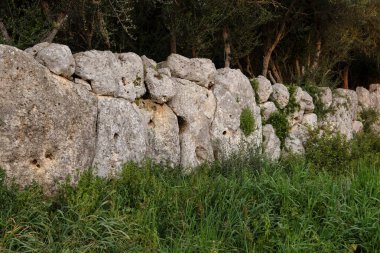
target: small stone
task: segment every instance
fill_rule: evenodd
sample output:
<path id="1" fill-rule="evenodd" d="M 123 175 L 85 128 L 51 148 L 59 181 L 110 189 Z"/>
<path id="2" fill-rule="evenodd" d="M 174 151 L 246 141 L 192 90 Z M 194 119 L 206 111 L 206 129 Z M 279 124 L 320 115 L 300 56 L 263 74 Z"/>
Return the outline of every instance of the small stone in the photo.
<path id="1" fill-rule="evenodd" d="M 286 107 L 289 101 L 289 92 L 286 86 L 282 84 L 278 83 L 277 83 L 272 86 L 273 90 L 272 96 L 273 100 L 277 103 L 280 109 L 282 109 Z"/>

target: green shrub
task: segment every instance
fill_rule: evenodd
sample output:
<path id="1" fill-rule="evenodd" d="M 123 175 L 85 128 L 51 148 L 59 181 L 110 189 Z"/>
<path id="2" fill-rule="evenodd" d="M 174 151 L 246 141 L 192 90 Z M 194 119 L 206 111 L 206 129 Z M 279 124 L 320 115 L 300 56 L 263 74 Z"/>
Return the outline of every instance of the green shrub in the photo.
<path id="1" fill-rule="evenodd" d="M 255 120 L 253 116 L 252 112 L 250 108 L 247 107 L 243 109 L 240 116 L 240 128 L 243 132 L 245 136 L 249 136 L 254 130 L 255 126 Z"/>
<path id="2" fill-rule="evenodd" d="M 295 97 L 295 93 L 297 88 L 297 86 L 293 84 L 287 86 L 289 93 L 289 101 L 287 105 L 284 109 L 284 113 L 285 113 L 288 115 L 297 111 L 300 107 L 300 106 L 296 101 Z M 277 108 L 279 108 L 278 106 Z"/>
<path id="3" fill-rule="evenodd" d="M 363 125 L 363 128 L 364 132 L 367 132 L 371 131 L 371 127 L 378 119 L 379 121 L 379 113 L 375 110 L 371 108 L 369 109 L 363 110 L 360 115 Z"/>
<path id="4" fill-rule="evenodd" d="M 289 132 L 289 128 L 290 128 L 287 116 L 284 112 L 278 111 L 273 113 L 272 113 L 268 120 L 267 120 L 266 124 L 271 124 L 275 130 L 276 134 L 280 140 L 281 142 L 281 146 L 283 147 L 285 140 Z"/>
<path id="5" fill-rule="evenodd" d="M 302 85 L 302 89 L 306 91 L 313 99 L 313 102 L 315 107 L 314 112 L 317 116 L 319 120 L 322 119 L 320 120 L 324 119 L 327 114 L 333 111 L 334 110 L 330 107 L 331 108 L 326 108 L 325 104 L 320 99 L 322 92 L 321 88 L 319 87 L 315 84 L 310 82 L 307 82 Z"/>
<path id="6" fill-rule="evenodd" d="M 310 131 L 310 137 L 307 142 L 305 146 L 305 157 L 308 163 L 313 169 L 318 170 L 324 170 L 338 174 L 342 173 L 350 169 L 350 163 L 352 159 L 351 154 L 351 143 L 343 136 L 339 134 L 333 134 L 329 132 L 326 132 L 320 135 L 318 130 Z"/>

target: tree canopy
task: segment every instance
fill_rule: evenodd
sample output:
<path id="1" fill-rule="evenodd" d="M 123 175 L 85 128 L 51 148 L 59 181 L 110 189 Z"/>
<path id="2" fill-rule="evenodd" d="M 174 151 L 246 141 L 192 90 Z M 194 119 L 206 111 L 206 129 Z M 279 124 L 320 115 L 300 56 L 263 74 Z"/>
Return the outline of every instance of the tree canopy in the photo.
<path id="1" fill-rule="evenodd" d="M 26 48 L 43 41 L 67 44 L 74 52 L 92 49 L 122 52 L 131 51 L 148 56 L 159 61 L 163 60 L 171 53 L 177 53 L 190 57 L 207 57 L 212 59 L 218 67 L 227 67 L 240 68 L 247 76 L 265 75 L 274 82 L 296 83 L 300 84 L 311 83 L 319 85 L 354 87 L 358 85 L 364 86 L 380 80 L 380 1 L 374 0 L 230 0 L 40 0 L 3 0 L 0 4 L 0 43 L 10 44 L 21 48 Z"/>

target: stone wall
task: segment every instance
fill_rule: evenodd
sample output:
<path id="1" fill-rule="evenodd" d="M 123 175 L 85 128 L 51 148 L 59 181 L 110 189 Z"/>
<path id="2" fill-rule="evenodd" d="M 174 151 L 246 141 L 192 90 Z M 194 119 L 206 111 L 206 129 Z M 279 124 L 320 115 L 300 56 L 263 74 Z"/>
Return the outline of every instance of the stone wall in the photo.
<path id="1" fill-rule="evenodd" d="M 371 85 L 370 90 L 359 87 L 356 91 L 339 89 L 320 88 L 318 98 L 328 112 L 322 121 L 317 117 L 312 96 L 298 87 L 289 88 L 281 84 L 272 84 L 263 76 L 250 80 L 238 70 L 225 68 L 217 70 L 210 59 L 191 59 L 175 54 L 170 55 L 165 62 L 157 63 L 149 58 L 131 53 L 116 53 L 95 50 L 72 54 L 67 46 L 55 44 L 42 43 L 24 51 L 0 44 L 0 165 L 17 184 L 24 186 L 36 181 L 48 192 L 69 175 L 74 184 L 81 171 L 93 166 L 97 175 L 108 176 L 116 174 L 124 163 L 130 160 L 140 162 L 148 158 L 171 166 L 181 165 L 186 171 L 203 163 L 222 158 L 239 149 L 248 147 L 257 149 L 273 160 L 277 160 L 283 152 L 303 153 L 309 128 L 330 129 L 351 138 L 363 128 L 359 115 L 360 110 L 372 108 L 380 112 L 380 84 Z M 289 134 L 282 143 L 276 135 L 276 129 L 271 125 L 265 124 L 276 111 L 288 111 L 287 118 L 290 127 Z M 240 117 L 243 110 L 249 110 L 253 120 L 253 127 L 248 133 L 242 130 Z M 379 123 L 373 128 L 379 130 Z"/>

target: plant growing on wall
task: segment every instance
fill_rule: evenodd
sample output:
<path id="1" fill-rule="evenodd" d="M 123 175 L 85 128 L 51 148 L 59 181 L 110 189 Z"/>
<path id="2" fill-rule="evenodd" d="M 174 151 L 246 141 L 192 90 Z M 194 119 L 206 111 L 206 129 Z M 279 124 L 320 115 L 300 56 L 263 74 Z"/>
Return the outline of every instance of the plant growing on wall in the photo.
<path id="1" fill-rule="evenodd" d="M 248 136 L 254 131 L 255 125 L 256 124 L 251 109 L 247 107 L 243 109 L 240 116 L 240 128 L 243 132 L 245 136 Z"/>

